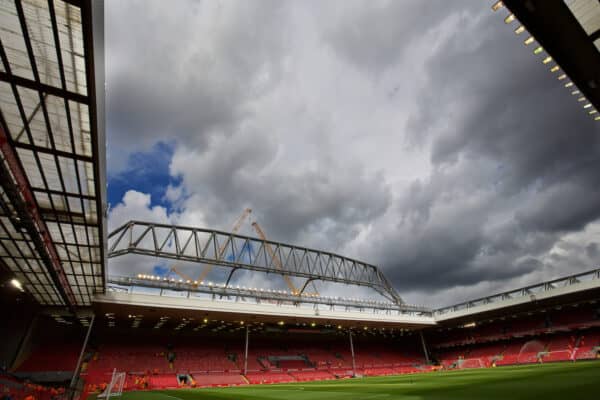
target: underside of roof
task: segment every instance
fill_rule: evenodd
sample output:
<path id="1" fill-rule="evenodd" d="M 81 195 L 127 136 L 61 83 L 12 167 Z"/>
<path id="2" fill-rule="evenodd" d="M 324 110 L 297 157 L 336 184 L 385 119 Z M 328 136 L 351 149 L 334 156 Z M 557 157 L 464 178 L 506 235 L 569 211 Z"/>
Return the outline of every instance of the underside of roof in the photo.
<path id="1" fill-rule="evenodd" d="M 105 291 L 105 173 L 104 112 L 103 6 L 102 2 L 49 0 L 0 0 L 0 260 L 0 266 L 11 271 L 41 305 L 85 306 L 91 304 L 94 295 Z"/>

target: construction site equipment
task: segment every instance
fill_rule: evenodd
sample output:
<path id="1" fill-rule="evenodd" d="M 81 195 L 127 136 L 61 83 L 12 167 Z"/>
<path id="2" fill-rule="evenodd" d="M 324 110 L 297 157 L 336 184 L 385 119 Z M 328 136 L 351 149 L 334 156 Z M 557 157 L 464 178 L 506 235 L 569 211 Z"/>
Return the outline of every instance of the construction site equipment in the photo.
<path id="1" fill-rule="evenodd" d="M 265 233 L 256 221 L 251 224 L 254 229 L 260 238 L 260 239 L 264 241 L 266 250 L 268 252 L 274 266 L 278 269 L 283 271 L 284 269 L 281 261 L 267 240 Z M 289 276 L 284 273 L 282 276 L 293 295 L 299 295 L 306 286 L 304 285 L 303 289 L 299 290 L 294 284 Z M 313 282 L 311 281 L 313 288 L 315 292 L 306 295 L 319 295 Z"/>

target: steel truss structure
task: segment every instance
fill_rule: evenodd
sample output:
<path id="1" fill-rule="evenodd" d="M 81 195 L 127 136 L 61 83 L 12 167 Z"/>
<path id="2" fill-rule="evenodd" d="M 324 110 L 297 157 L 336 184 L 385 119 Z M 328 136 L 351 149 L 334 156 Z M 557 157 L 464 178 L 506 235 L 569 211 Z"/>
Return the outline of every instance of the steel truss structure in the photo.
<path id="1" fill-rule="evenodd" d="M 103 5 L 101 1 L 81 0 L 9 0 L 0 2 L 0 267 L 9 270 L 42 305 L 65 305 L 70 307 L 90 305 L 95 294 L 105 291 L 105 179 L 103 23 Z"/>
<path id="2" fill-rule="evenodd" d="M 252 300 L 257 303 L 266 302 L 281 304 L 292 304 L 297 305 L 308 304 L 316 306 L 343 307 L 347 310 L 354 309 L 360 311 L 370 310 L 374 312 L 389 313 L 395 314 L 432 316 L 433 312 L 429 308 L 405 304 L 399 305 L 395 303 L 325 296 L 306 295 L 295 295 L 277 290 L 268 290 L 252 288 L 243 288 L 220 284 L 200 284 L 196 285 L 191 282 L 186 281 L 140 275 L 136 277 L 124 277 L 112 276 L 108 278 L 108 290 L 134 292 L 136 288 L 149 288 L 160 289 L 159 295 L 166 295 L 168 291 L 186 292 L 186 297 L 193 297 L 199 294 L 206 294 L 217 300 L 225 298 L 236 300 Z"/>
<path id="3" fill-rule="evenodd" d="M 109 234 L 108 239 L 108 258 L 115 257 L 127 254 L 137 254 L 213 265 L 231 268 L 225 287 L 229 285 L 232 276 L 238 269 L 305 278 L 306 280 L 298 295 L 302 294 L 309 283 L 315 281 L 325 281 L 372 288 L 399 307 L 405 303 L 383 274 L 376 266 L 331 253 L 312 249 L 214 230 L 159 224 L 137 221 L 130 221 Z M 218 252 L 222 248 L 226 248 L 226 252 Z M 272 252 L 267 250 L 268 246 L 272 248 Z"/>
<path id="4" fill-rule="evenodd" d="M 513 299 L 528 298 L 532 301 L 536 301 L 536 295 L 547 293 L 562 288 L 576 287 L 580 284 L 593 281 L 600 282 L 600 268 L 540 283 L 485 297 L 464 302 L 434 310 L 434 316 L 441 316 L 453 312 L 472 309 L 478 306 L 491 304 Z"/>

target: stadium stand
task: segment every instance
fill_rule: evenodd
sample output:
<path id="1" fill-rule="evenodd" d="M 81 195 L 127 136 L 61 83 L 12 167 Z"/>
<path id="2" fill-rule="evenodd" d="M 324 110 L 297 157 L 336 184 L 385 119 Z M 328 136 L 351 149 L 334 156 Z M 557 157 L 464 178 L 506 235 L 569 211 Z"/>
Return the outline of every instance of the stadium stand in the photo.
<path id="1" fill-rule="evenodd" d="M 527 312 L 520 316 L 503 317 L 499 320 L 461 327 L 454 327 L 447 331 L 438 331 L 437 341 L 433 345 L 437 358 L 445 368 L 476 368 L 484 366 L 497 366 L 518 364 L 572 361 L 596 358 L 599 341 L 600 323 L 597 317 L 597 308 L 594 303 L 583 307 L 557 307 L 551 310 L 541 310 L 537 313 Z"/>

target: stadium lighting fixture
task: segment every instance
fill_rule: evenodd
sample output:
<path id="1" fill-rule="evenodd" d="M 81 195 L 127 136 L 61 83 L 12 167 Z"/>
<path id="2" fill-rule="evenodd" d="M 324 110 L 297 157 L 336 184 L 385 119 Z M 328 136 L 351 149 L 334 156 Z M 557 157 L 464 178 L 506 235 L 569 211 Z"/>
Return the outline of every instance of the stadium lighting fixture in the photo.
<path id="1" fill-rule="evenodd" d="M 504 6 L 503 1 L 500 0 L 498 1 L 492 5 L 492 9 L 494 12 L 499 10 L 500 9 Z"/>
<path id="2" fill-rule="evenodd" d="M 284 325 L 284 321 L 280 321 L 279 320 L 278 325 L 283 326 Z"/>
<path id="3" fill-rule="evenodd" d="M 600 121 L 600 116 L 597 116 L 593 119 L 596 121 Z"/>
<path id="4" fill-rule="evenodd" d="M 584 105 L 583 108 L 586 109 L 590 108 L 592 105 L 591 103 L 588 103 Z"/>
<path id="5" fill-rule="evenodd" d="M 24 290 L 20 281 L 16 279 L 12 279 L 10 282 L 12 286 L 16 288 L 22 292 L 24 291 Z"/>
<path id="6" fill-rule="evenodd" d="M 519 27 L 514 30 L 515 34 L 519 35 L 525 31 L 525 27 L 522 25 L 519 26 Z"/>
<path id="7" fill-rule="evenodd" d="M 564 86 L 567 88 L 573 86 L 573 82 L 567 82 Z"/>
<path id="8" fill-rule="evenodd" d="M 534 42 L 534 38 L 531 36 L 529 37 L 523 41 L 526 46 Z"/>
<path id="9" fill-rule="evenodd" d="M 342 327 L 343 326 L 339 325 L 338 324 L 337 329 L 342 329 Z"/>
<path id="10" fill-rule="evenodd" d="M 515 15 L 511 13 L 511 14 L 508 15 L 504 20 L 505 24 L 509 24 L 513 22 L 515 19 Z"/>
<path id="11" fill-rule="evenodd" d="M 580 94 L 580 91 L 578 90 L 573 90 L 571 93 L 571 95 L 575 95 Z"/>
<path id="12" fill-rule="evenodd" d="M 550 56 L 548 56 L 542 60 L 542 61 L 543 64 L 547 64 L 551 62 L 552 61 L 552 57 Z"/>
<path id="13" fill-rule="evenodd" d="M 597 110 L 595 109 L 593 109 L 589 111 L 588 114 L 592 115 L 597 113 Z"/>
<path id="14" fill-rule="evenodd" d="M 543 50 L 544 49 L 540 46 L 538 46 L 538 47 L 534 49 L 533 53 L 537 55 L 538 54 L 540 54 Z"/>
<path id="15" fill-rule="evenodd" d="M 203 320 L 203 323 L 206 323 L 204 324 L 208 323 L 208 318 L 205 317 Z"/>
<path id="16" fill-rule="evenodd" d="M 316 325 L 316 323 L 315 322 L 311 322 L 311 327 L 315 327 Z"/>
<path id="17" fill-rule="evenodd" d="M 558 76 L 558 80 L 562 80 L 566 79 L 567 75 L 566 77 L 566 74 L 562 73 L 564 74 L 562 74 Z"/>
<path id="18" fill-rule="evenodd" d="M 577 100 L 578 102 L 582 102 L 586 100 L 585 97 L 581 96 L 583 97 L 579 97 Z"/>
<path id="19" fill-rule="evenodd" d="M 554 73 L 555 72 L 556 72 L 561 68 L 557 65 L 555 65 L 549 70 Z"/>

